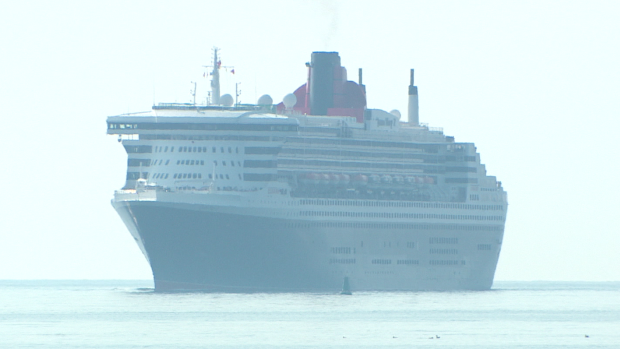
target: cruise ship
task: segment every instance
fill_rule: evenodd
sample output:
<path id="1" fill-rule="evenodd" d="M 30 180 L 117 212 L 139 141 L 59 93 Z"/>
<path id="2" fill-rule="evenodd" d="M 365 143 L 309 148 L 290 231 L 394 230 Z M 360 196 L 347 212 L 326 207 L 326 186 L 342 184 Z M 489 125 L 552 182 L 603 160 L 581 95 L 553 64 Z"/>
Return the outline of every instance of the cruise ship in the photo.
<path id="1" fill-rule="evenodd" d="M 306 65 L 308 80 L 276 104 L 269 95 L 262 96 L 256 105 L 238 104 L 231 95 L 220 95 L 220 61 L 214 49 L 210 99 L 203 105 L 192 103 L 159 103 L 149 111 L 107 117 L 107 134 L 117 135 L 128 156 L 125 186 L 115 192 L 111 202 L 151 266 L 156 291 L 195 290 L 211 292 L 339 292 L 345 283 L 349 291 L 485 290 L 491 288 L 502 244 L 507 210 L 507 195 L 497 178 L 488 175 L 473 143 L 457 142 L 441 130 L 419 122 L 418 93 L 412 69 L 407 93 L 408 103 L 407 120 L 401 120 L 400 112 L 368 108 L 361 68 L 357 82 L 349 80 L 338 52 L 314 52 Z"/>

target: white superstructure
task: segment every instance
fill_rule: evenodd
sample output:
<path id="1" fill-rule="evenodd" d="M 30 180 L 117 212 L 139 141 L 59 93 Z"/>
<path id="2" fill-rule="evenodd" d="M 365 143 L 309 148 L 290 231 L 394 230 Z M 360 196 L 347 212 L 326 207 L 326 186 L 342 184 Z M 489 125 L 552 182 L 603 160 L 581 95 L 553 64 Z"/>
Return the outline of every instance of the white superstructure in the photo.
<path id="1" fill-rule="evenodd" d="M 287 105 L 267 106 L 199 106 L 191 104 L 159 104 L 150 111 L 108 117 L 108 134 L 117 134 L 129 156 L 125 187 L 115 193 L 113 203 L 152 266 L 157 289 L 193 288 L 229 291 L 327 290 L 339 285 L 346 276 L 353 289 L 481 289 L 490 288 L 501 246 L 507 207 L 506 193 L 494 177 L 488 176 L 473 143 L 458 143 L 441 131 L 419 123 L 417 112 L 417 89 L 411 80 L 409 122 L 400 122 L 398 114 L 366 108 L 365 86 L 349 81 L 336 53 L 314 53 L 308 82 L 288 97 Z M 411 86 L 415 88 L 415 108 L 411 109 Z"/>

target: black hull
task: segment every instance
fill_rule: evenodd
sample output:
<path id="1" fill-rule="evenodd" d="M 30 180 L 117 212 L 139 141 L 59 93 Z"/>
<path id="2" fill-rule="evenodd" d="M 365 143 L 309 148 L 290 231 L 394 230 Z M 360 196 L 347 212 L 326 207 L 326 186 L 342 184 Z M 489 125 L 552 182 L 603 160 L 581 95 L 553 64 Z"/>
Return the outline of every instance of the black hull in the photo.
<path id="1" fill-rule="evenodd" d="M 503 228 L 477 230 L 451 226 L 426 224 L 418 229 L 388 225 L 384 228 L 352 227 L 346 224 L 314 222 L 258 217 L 248 215 L 214 212 L 206 206 L 141 201 L 114 202 L 115 207 L 146 254 L 152 268 L 156 291 L 197 290 L 212 292 L 337 292 L 341 290 L 344 277 L 348 277 L 352 291 L 391 290 L 397 291 L 466 289 L 473 290 L 485 290 L 491 287 L 501 244 Z M 430 238 L 439 236 L 459 242 L 452 245 L 432 245 Z M 479 250 L 479 244 L 493 246 L 491 250 Z"/>

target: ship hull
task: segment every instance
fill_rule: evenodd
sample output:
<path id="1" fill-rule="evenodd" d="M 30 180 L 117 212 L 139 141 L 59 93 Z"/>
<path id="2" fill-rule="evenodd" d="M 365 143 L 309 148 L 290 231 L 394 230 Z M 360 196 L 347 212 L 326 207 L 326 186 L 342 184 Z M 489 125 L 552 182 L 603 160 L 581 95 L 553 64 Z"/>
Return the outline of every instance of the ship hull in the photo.
<path id="1" fill-rule="evenodd" d="M 156 291 L 195 290 L 214 292 L 338 292 L 342 287 L 344 278 L 348 277 L 352 291 L 405 291 L 428 290 L 484 290 L 491 288 L 501 245 L 503 226 L 476 230 L 476 225 L 434 224 L 413 225 L 388 223 L 358 224 L 342 221 L 325 222 L 274 218 L 218 211 L 207 205 L 171 203 L 152 201 L 121 201 L 113 203 L 151 265 Z"/>

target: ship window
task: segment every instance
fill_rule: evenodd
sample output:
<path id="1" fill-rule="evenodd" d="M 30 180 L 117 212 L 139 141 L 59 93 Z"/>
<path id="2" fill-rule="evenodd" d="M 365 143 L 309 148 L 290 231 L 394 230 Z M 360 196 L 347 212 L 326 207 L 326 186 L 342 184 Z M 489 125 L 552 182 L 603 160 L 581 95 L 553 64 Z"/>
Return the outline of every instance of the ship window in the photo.
<path id="1" fill-rule="evenodd" d="M 203 165 L 204 165 L 204 160 L 200 160 L 200 164 Z"/>
<path id="2" fill-rule="evenodd" d="M 228 152 L 231 153 L 232 151 L 231 147 L 228 147 Z"/>
<path id="3" fill-rule="evenodd" d="M 242 178 L 241 174 L 238 174 L 239 179 L 241 180 Z"/>
<path id="4" fill-rule="evenodd" d="M 171 160 L 167 160 L 165 164 L 166 165 L 168 165 L 170 161 Z"/>
<path id="5" fill-rule="evenodd" d="M 215 153 L 216 151 L 216 147 L 212 147 L 212 152 Z"/>
<path id="6" fill-rule="evenodd" d="M 200 174 L 198 174 L 198 178 L 202 178 L 202 175 Z"/>
<path id="7" fill-rule="evenodd" d="M 188 152 L 192 152 L 192 147 L 188 147 Z"/>
<path id="8" fill-rule="evenodd" d="M 218 164 L 216 160 L 214 160 L 214 165 L 217 166 Z"/>
<path id="9" fill-rule="evenodd" d="M 228 174 L 226 174 L 226 179 L 230 179 Z"/>
<path id="10" fill-rule="evenodd" d="M 239 153 L 239 149 L 240 148 L 236 147 L 236 153 Z"/>
<path id="11" fill-rule="evenodd" d="M 222 165 L 225 166 L 226 166 L 226 161 L 222 161 Z"/>
<path id="12" fill-rule="evenodd" d="M 220 174 L 219 177 L 220 179 L 224 179 L 222 174 Z"/>
<path id="13" fill-rule="evenodd" d="M 222 154 L 223 152 L 224 154 L 224 147 L 222 147 L 220 149 Z"/>
<path id="14" fill-rule="evenodd" d="M 193 147 L 193 152 L 197 152 L 197 147 Z"/>
<path id="15" fill-rule="evenodd" d="M 173 177 L 175 180 L 177 178 L 177 174 L 174 174 Z"/>
<path id="16" fill-rule="evenodd" d="M 235 165 L 234 166 L 234 161 L 231 161 L 231 166 L 234 167 Z"/>
<path id="17" fill-rule="evenodd" d="M 193 175 L 192 173 L 192 178 L 195 178 L 193 179 L 197 178 L 197 174 L 195 172 Z"/>
<path id="18" fill-rule="evenodd" d="M 124 147 L 127 153 L 152 153 L 153 151 L 152 146 L 146 145 L 131 145 L 133 146 L 128 145 L 124 145 Z"/>
<path id="19" fill-rule="evenodd" d="M 187 178 L 187 174 L 184 173 L 182 176 L 182 178 L 185 178 L 183 179 Z"/>
<path id="20" fill-rule="evenodd" d="M 191 160 L 190 165 L 194 165 L 195 161 L 193 160 Z"/>
<path id="21" fill-rule="evenodd" d="M 202 148 L 200 147 L 197 148 L 198 152 L 202 152 Z"/>
<path id="22" fill-rule="evenodd" d="M 166 172 L 165 179 L 167 179 L 169 174 L 167 173 Z"/>
<path id="23" fill-rule="evenodd" d="M 168 146 L 166 146 L 164 152 L 168 152 Z"/>
<path id="24" fill-rule="evenodd" d="M 202 150 L 202 151 L 206 153 L 207 151 L 207 147 L 203 147 Z"/>
<path id="25" fill-rule="evenodd" d="M 170 151 L 173 152 L 174 152 L 174 146 L 172 146 Z"/>

